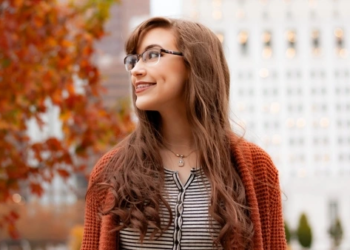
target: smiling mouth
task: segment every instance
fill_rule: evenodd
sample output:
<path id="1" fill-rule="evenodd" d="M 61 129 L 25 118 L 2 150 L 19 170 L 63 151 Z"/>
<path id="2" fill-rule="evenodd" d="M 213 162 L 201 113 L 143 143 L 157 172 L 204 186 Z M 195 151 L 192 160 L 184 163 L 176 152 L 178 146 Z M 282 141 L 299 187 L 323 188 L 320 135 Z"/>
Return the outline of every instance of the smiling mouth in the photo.
<path id="1" fill-rule="evenodd" d="M 141 84 L 137 84 L 135 88 L 135 90 L 145 89 L 152 86 L 156 85 L 156 83 L 139 83 Z"/>
<path id="2" fill-rule="evenodd" d="M 138 93 L 143 91 L 157 84 L 155 83 L 142 83 L 138 84 L 135 88 L 135 92 Z"/>
<path id="3" fill-rule="evenodd" d="M 143 84 L 138 84 L 135 89 L 137 90 L 138 89 L 142 89 L 147 88 L 154 85 L 156 84 L 154 83 L 155 84 L 151 83 L 153 84 L 149 83 L 145 84 L 147 83 Z"/>

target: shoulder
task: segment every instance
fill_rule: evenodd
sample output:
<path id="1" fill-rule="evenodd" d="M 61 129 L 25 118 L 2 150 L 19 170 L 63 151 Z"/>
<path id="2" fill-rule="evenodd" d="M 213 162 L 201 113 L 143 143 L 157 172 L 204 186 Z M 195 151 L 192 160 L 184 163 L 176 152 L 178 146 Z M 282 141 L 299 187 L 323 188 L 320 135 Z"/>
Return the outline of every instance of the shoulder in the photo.
<path id="1" fill-rule="evenodd" d="M 271 184 L 275 184 L 278 177 L 278 171 L 273 162 L 269 154 L 263 149 L 257 145 L 242 138 L 233 135 L 231 138 L 231 149 L 235 157 L 238 158 L 240 163 L 245 166 L 240 166 L 241 168 L 248 167 L 249 171 L 258 179 L 264 179 Z"/>
<path id="2" fill-rule="evenodd" d="M 253 143 L 249 142 L 247 142 L 248 146 L 250 150 L 254 166 L 257 167 L 262 167 L 266 168 L 266 171 L 273 172 L 277 172 L 277 169 L 274 164 L 269 154 L 263 149 L 257 145 Z"/>
<path id="3" fill-rule="evenodd" d="M 95 182 L 107 165 L 116 154 L 120 148 L 116 147 L 110 150 L 101 157 L 97 162 L 93 168 L 90 174 L 89 181 L 90 185 Z"/>
<path id="4" fill-rule="evenodd" d="M 250 150 L 252 159 L 254 176 L 258 177 L 259 178 L 260 176 L 266 178 L 266 181 L 271 184 L 275 185 L 278 181 L 278 170 L 272 160 L 269 154 L 263 149 L 257 145 L 253 143 L 249 142 L 246 143 L 249 145 Z"/>
<path id="5" fill-rule="evenodd" d="M 95 209 L 100 208 L 102 204 L 104 204 L 107 192 L 106 193 L 106 189 L 101 189 L 98 183 L 103 182 L 103 177 L 105 174 L 105 169 L 109 163 L 113 158 L 116 154 L 118 152 L 119 148 L 113 148 L 102 156 L 97 162 L 93 168 L 90 174 L 88 187 L 86 195 L 86 206 L 89 207 L 95 207 Z"/>

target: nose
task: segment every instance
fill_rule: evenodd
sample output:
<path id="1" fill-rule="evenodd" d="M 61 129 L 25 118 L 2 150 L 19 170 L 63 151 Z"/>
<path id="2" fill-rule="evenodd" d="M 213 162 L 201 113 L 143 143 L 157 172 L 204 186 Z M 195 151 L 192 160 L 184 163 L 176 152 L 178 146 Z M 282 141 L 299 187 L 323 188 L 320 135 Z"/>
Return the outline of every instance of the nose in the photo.
<path id="1" fill-rule="evenodd" d="M 146 70 L 145 68 L 142 60 L 139 60 L 135 65 L 133 69 L 130 71 L 132 76 L 142 76 L 146 74 Z"/>

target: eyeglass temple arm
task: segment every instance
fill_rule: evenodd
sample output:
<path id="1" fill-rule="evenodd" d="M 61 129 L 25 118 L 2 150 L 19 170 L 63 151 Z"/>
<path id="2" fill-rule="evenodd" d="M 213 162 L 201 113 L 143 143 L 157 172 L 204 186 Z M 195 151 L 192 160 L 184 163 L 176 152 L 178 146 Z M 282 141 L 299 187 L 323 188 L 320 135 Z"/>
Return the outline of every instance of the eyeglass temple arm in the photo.
<path id="1" fill-rule="evenodd" d="M 180 52 L 178 52 L 170 50 L 161 49 L 162 52 L 175 55 L 183 56 L 184 55 Z"/>

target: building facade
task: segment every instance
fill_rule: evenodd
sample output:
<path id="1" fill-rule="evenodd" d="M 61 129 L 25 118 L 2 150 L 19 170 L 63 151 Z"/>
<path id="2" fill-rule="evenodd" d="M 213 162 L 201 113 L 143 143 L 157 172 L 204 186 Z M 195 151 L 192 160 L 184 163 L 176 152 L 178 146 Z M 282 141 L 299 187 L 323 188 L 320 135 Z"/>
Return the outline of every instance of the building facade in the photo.
<path id="1" fill-rule="evenodd" d="M 283 206 L 285 219 L 294 231 L 297 227 L 301 213 L 306 213 L 313 232 L 313 250 L 330 249 L 331 243 L 328 229 L 338 216 L 341 221 L 344 233 L 341 249 L 350 249 L 350 195 L 346 192 L 350 187 L 350 32 L 349 28 L 350 18 L 350 2 L 346 0 L 260 0 L 191 0 L 182 2 L 182 17 L 198 21 L 211 28 L 223 43 L 231 73 L 231 106 L 233 126 L 238 133 L 245 133 L 245 137 L 261 146 L 271 155 L 280 173 L 281 184 L 283 192 Z"/>

